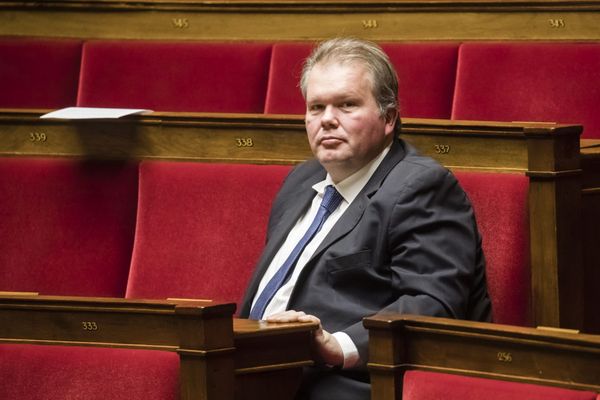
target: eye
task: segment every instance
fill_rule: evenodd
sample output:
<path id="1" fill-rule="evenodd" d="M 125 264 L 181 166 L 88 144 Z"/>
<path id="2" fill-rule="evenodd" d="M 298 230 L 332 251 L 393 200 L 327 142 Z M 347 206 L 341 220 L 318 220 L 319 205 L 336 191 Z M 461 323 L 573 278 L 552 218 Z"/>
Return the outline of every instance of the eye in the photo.
<path id="1" fill-rule="evenodd" d="M 355 102 L 351 101 L 346 101 L 342 103 L 341 102 L 340 108 L 344 110 L 349 110 L 354 108 L 358 105 Z"/>
<path id="2" fill-rule="evenodd" d="M 314 114 L 315 113 L 321 112 L 324 108 L 325 107 L 321 104 L 312 104 L 308 106 L 308 110 L 309 112 Z"/>

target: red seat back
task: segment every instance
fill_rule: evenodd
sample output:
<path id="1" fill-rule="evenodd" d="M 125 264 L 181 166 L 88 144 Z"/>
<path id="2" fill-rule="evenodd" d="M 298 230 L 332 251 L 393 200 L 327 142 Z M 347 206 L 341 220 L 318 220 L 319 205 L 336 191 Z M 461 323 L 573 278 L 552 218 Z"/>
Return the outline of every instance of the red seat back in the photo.
<path id="1" fill-rule="evenodd" d="M 312 43 L 277 43 L 273 45 L 268 84 L 264 112 L 275 114 L 304 114 L 306 110 L 304 100 L 299 85 L 304 60 L 308 57 L 313 47 Z"/>
<path id="2" fill-rule="evenodd" d="M 531 325 L 530 298 L 529 229 L 527 200 L 528 196 L 528 179 L 525 175 L 478 172 L 466 172 L 460 171 L 455 174 L 472 203 L 483 242 L 483 248 L 486 260 L 486 271 L 489 293 L 492 301 L 493 321 L 499 323 L 526 326 Z"/>
<path id="3" fill-rule="evenodd" d="M 398 43 L 382 44 L 382 48 L 389 56 L 398 73 L 401 117 L 424 118 L 437 118 L 446 119 L 450 118 L 455 81 L 458 52 L 458 43 L 437 43 Z"/>
<path id="4" fill-rule="evenodd" d="M 124 296 L 134 236 L 137 196 L 137 164 L 105 162 L 88 162 L 64 159 L 1 158 L 0 163 L 0 284 L 0 291 L 26 291 L 52 295 Z"/>
<path id="5" fill-rule="evenodd" d="M 235 302 L 240 301 L 248 280 L 265 242 L 266 226 L 272 200 L 289 170 L 290 166 L 194 163 L 154 162 L 141 163 L 140 178 L 140 192 L 137 229 L 130 276 L 126 295 L 130 298 L 196 298 Z"/>
<path id="6" fill-rule="evenodd" d="M 81 42 L 77 40 L 51 39 L 38 39 L 0 38 L 0 108 L 59 108 L 76 105 L 77 91 L 81 54 Z"/>
<path id="7" fill-rule="evenodd" d="M 455 96 L 451 118 L 459 119 L 509 121 L 545 121 L 584 124 L 583 138 L 600 138 L 600 114 L 597 110 L 600 99 L 600 44 L 568 43 L 465 43 L 460 46 Z"/>
<path id="8" fill-rule="evenodd" d="M 385 43 L 381 46 L 389 56 L 399 75 L 399 96 L 402 116 L 429 118 L 450 118 L 456 70 L 458 44 L 452 43 Z M 265 113 L 305 114 L 305 105 L 298 85 L 304 59 L 310 54 L 312 47 L 311 43 L 278 43 L 273 46 Z"/>
<path id="9" fill-rule="evenodd" d="M 492 400 L 596 400 L 596 393 L 555 387 L 488 379 L 415 370 L 409 370 L 404 375 L 402 393 L 402 400 L 434 400 L 438 399 L 451 400 L 477 400 L 481 399 Z"/>
<path id="10" fill-rule="evenodd" d="M 150 400 L 179 400 L 179 360 L 175 352 L 84 347 L 48 346 L 24 344 L 0 344 L 0 398 L 7 399 L 56 400 L 73 399 Z"/>
<path id="11" fill-rule="evenodd" d="M 90 41 L 85 43 L 83 50 L 81 80 L 78 101 L 78 106 L 139 108 L 168 111 L 263 113 L 271 49 L 270 44 L 244 43 L 159 42 L 122 40 L 118 41 Z"/>

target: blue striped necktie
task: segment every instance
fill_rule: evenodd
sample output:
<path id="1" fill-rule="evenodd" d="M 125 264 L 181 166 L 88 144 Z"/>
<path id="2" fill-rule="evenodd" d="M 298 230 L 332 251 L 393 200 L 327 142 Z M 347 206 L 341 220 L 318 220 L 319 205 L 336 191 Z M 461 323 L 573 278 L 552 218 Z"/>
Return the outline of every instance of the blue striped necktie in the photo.
<path id="1" fill-rule="evenodd" d="M 252 308 L 249 317 L 251 319 L 257 320 L 261 319 L 267 306 L 275 294 L 284 283 L 297 262 L 303 250 L 321 228 L 323 224 L 328 217 L 339 205 L 343 198 L 332 185 L 328 185 L 325 189 L 324 196 L 316 215 L 310 226 L 304 235 L 296 245 L 284 263 L 266 285 Z"/>

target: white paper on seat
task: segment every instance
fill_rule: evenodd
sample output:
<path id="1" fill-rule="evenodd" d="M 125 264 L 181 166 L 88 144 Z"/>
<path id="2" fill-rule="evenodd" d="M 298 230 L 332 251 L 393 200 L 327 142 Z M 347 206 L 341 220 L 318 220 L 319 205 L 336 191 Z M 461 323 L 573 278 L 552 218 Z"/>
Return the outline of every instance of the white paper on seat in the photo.
<path id="1" fill-rule="evenodd" d="M 62 109 L 56 110 L 40 116 L 40 118 L 67 119 L 114 119 L 129 115 L 149 113 L 153 110 L 143 109 L 108 108 L 76 107 L 68 107 Z"/>

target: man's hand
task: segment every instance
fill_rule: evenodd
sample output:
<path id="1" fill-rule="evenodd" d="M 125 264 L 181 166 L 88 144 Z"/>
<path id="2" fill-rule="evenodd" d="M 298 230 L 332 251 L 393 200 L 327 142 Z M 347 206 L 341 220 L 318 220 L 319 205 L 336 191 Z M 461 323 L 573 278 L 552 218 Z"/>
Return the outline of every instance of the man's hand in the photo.
<path id="1" fill-rule="evenodd" d="M 344 361 L 344 356 L 341 347 L 333 335 L 323 329 L 319 319 L 315 316 L 307 314 L 301 311 L 288 310 L 283 312 L 271 315 L 266 318 L 266 321 L 271 322 L 310 322 L 318 324 L 318 328 L 315 333 L 314 340 L 316 355 L 323 363 L 333 366 L 342 366 Z"/>

